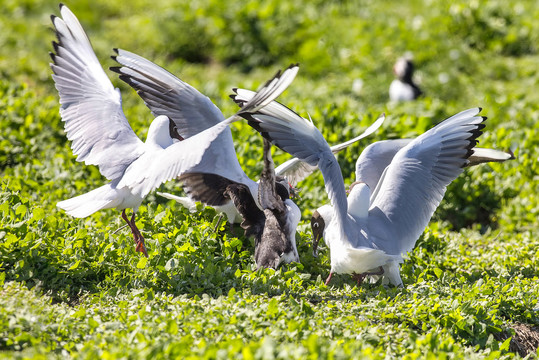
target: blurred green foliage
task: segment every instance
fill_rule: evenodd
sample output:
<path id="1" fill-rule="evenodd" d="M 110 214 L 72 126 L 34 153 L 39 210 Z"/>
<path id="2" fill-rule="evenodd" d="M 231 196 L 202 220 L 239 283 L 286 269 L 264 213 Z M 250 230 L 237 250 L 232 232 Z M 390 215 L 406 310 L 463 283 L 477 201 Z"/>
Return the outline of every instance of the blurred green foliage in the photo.
<path id="1" fill-rule="evenodd" d="M 310 247 L 309 215 L 327 200 L 320 173 L 304 181 L 298 204 L 304 212 L 298 231 L 298 248 L 302 262 L 273 270 L 255 271 L 252 241 L 220 224 L 213 208 L 193 213 L 151 194 L 140 209 L 136 221 L 147 239 L 149 259 L 135 255 L 131 236 L 114 210 L 102 211 L 85 219 L 74 219 L 56 208 L 55 203 L 105 183 L 97 168 L 76 163 L 64 134 L 47 54 L 52 48 L 51 14 L 58 14 L 58 3 L 44 0 L 3 0 L 0 7 L 0 357 L 13 358 L 273 358 L 515 358 L 512 324 L 538 325 L 538 203 L 539 54 L 539 9 L 535 1 L 353 1 L 156 1 L 138 0 L 126 2 L 98 0 L 67 3 L 83 24 L 105 69 L 116 64 L 109 57 L 114 46 L 132 51 L 160 64 L 210 97 L 226 116 L 237 110 L 228 97 L 231 87 L 255 88 L 278 69 L 299 61 L 301 73 L 279 100 L 313 121 L 332 145 L 357 135 L 383 111 L 388 115 L 382 130 L 338 155 L 347 185 L 353 181 L 354 163 L 361 150 L 371 141 L 417 136 L 445 118 L 467 107 L 482 106 L 488 119 L 479 146 L 514 150 L 517 160 L 467 169 L 449 188 L 443 202 L 402 268 L 404 290 L 367 283 L 358 288 L 348 276 L 337 276 L 329 288 L 322 283 L 329 270 L 329 250 L 322 244 L 320 258 L 313 258 Z M 416 78 L 426 95 L 413 103 L 389 103 L 387 95 L 393 62 L 408 50 L 413 53 L 417 70 Z M 233 131 L 239 160 L 248 175 L 256 179 L 261 169 L 261 137 L 245 124 L 234 124 Z M 136 133 L 143 138 L 152 116 L 137 95 L 107 70 L 112 82 L 122 90 L 124 111 Z M 290 157 L 276 149 L 274 158 L 277 165 Z M 160 190 L 181 192 L 174 183 L 167 183 Z"/>

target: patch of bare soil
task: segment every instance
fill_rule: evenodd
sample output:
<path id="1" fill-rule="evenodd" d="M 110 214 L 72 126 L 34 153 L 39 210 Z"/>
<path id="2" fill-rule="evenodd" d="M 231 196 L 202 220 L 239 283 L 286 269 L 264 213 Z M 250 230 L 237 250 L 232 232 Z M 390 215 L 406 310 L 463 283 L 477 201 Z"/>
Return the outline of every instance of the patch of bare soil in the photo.
<path id="1" fill-rule="evenodd" d="M 509 326 L 514 330 L 514 334 L 512 337 L 509 350 L 512 352 L 518 353 L 520 356 L 524 357 L 530 354 L 536 354 L 539 347 L 539 326 L 534 326 L 526 324 L 520 323 L 516 323 Z M 500 334 L 500 340 L 504 340 L 512 336 L 507 332 L 503 332 L 505 333 Z"/>

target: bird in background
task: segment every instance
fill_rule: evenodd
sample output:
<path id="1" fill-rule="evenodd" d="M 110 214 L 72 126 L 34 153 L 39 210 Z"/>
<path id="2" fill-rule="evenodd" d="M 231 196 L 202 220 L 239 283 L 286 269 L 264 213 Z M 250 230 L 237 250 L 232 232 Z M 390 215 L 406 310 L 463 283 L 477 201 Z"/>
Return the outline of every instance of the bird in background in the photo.
<path id="1" fill-rule="evenodd" d="M 279 103 L 273 102 L 258 112 L 242 114 L 249 124 L 278 147 L 312 166 L 317 165 L 322 173 L 331 205 L 319 209 L 311 224 L 315 235 L 322 233 L 330 250 L 331 268 L 326 285 L 334 273 L 352 274 L 360 283 L 366 275 L 385 275 L 393 285 L 402 285 L 399 268 L 403 255 L 412 249 L 444 195 L 447 185 L 457 177 L 470 162 L 470 157 L 484 126 L 484 117 L 478 116 L 481 108 L 473 108 L 454 115 L 418 137 L 406 143 L 401 143 L 372 190 L 365 182 L 356 182 L 347 197 L 341 170 L 327 142 L 312 122 L 302 118 Z M 234 99 L 241 106 L 251 99 L 251 92 L 238 89 Z"/>
<path id="2" fill-rule="evenodd" d="M 176 141 L 179 135 L 167 115 L 159 115 L 153 120 L 148 130 L 146 142 L 142 142 L 131 128 L 122 110 L 121 95 L 108 79 L 95 54 L 88 38 L 77 18 L 65 5 L 60 4 L 61 17 L 51 16 L 58 42 L 53 42 L 54 52 L 50 54 L 52 62 L 53 79 L 60 98 L 60 113 L 68 139 L 78 161 L 83 161 L 88 165 L 97 165 L 100 171 L 110 182 L 85 194 L 60 202 L 56 205 L 74 217 L 82 218 L 102 209 L 115 208 L 122 211 L 122 217 L 130 227 L 138 251 L 147 256 L 144 239 L 135 223 L 135 214 L 146 195 L 164 182 L 178 177 L 199 163 L 213 140 L 224 131 L 230 131 L 227 125 L 238 120 L 241 111 L 184 141 Z M 264 84 L 248 107 L 252 110 L 262 107 L 277 97 L 293 80 L 298 70 L 297 66 L 293 65 Z M 126 208 L 134 209 L 130 219 L 126 213 Z"/>
<path id="3" fill-rule="evenodd" d="M 390 85 L 389 92 L 390 100 L 394 102 L 403 101 L 409 101 L 414 100 L 419 97 L 422 93 L 421 89 L 416 85 L 413 79 L 414 67 L 411 57 L 408 55 L 398 59 L 393 68 L 393 71 L 396 77 Z"/>

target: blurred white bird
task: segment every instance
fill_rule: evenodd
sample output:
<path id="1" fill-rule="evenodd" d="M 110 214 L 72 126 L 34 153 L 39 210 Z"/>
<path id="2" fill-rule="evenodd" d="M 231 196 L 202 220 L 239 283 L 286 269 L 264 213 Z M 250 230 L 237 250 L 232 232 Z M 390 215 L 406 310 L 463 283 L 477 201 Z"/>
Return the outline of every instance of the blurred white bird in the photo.
<path id="1" fill-rule="evenodd" d="M 393 71 L 397 78 L 393 80 L 390 85 L 389 92 L 390 100 L 395 102 L 398 101 L 410 101 L 419 97 L 422 93 L 422 92 L 413 80 L 414 66 L 413 62 L 409 57 L 405 56 L 398 59 L 393 68 Z"/>
<path id="2" fill-rule="evenodd" d="M 65 5 L 60 4 L 61 18 L 51 15 L 58 41 L 53 43 L 55 53 L 51 53 L 53 76 L 60 98 L 60 112 L 67 136 L 72 143 L 73 153 L 78 156 L 76 161 L 83 161 L 89 165 L 97 165 L 101 173 L 111 182 L 99 188 L 74 198 L 60 202 L 56 205 L 75 217 L 85 217 L 101 209 L 116 208 L 122 211 L 122 217 L 131 229 L 138 250 L 147 255 L 143 238 L 135 223 L 135 213 L 146 195 L 164 182 L 179 176 L 199 163 L 210 143 L 224 131 L 228 129 L 228 124 L 238 120 L 239 112 L 226 120 L 206 129 L 187 141 L 173 142 L 171 122 L 167 116 L 157 116 L 149 127 L 146 142 L 142 142 L 133 131 L 123 113 L 121 105 L 121 96 L 119 90 L 114 88 L 102 68 L 81 25 L 75 16 Z M 291 66 L 281 74 L 279 73 L 264 85 L 249 105 L 250 110 L 258 109 L 274 99 L 292 82 L 298 70 L 298 66 Z M 133 208 L 133 214 L 129 220 L 125 212 L 126 208 Z"/>
<path id="3" fill-rule="evenodd" d="M 319 239 L 322 232 L 331 252 L 331 271 L 326 284 L 330 281 L 333 273 L 353 274 L 360 284 L 365 275 L 385 275 L 393 285 L 402 285 L 398 263 L 402 261 L 402 255 L 412 249 L 444 195 L 447 185 L 457 177 L 469 163 L 477 137 L 481 135 L 485 118 L 478 116 L 479 108 L 470 109 L 453 116 L 403 146 L 395 154 L 384 169 L 372 195 L 367 183 L 358 182 L 353 185 L 347 198 L 340 168 L 328 144 L 313 123 L 297 116 L 283 105 L 273 102 L 256 113 L 242 114 L 254 128 L 283 150 L 313 166 L 317 165 L 322 172 L 331 205 L 319 208 L 312 220 L 313 235 Z M 249 101 L 252 95 L 250 91 L 238 90 L 234 100 L 241 106 Z"/>

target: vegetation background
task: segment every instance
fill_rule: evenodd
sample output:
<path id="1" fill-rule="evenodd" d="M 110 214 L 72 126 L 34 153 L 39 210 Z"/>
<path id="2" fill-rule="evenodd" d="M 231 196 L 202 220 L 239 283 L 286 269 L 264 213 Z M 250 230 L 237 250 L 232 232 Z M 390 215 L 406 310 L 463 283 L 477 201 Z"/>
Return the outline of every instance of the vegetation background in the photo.
<path id="1" fill-rule="evenodd" d="M 302 63 L 298 78 L 279 100 L 305 116 L 310 115 L 331 145 L 353 137 L 384 111 L 389 116 L 381 130 L 338 156 L 347 184 L 353 181 L 354 161 L 366 144 L 377 140 L 416 136 L 450 115 L 469 107 L 482 106 L 488 119 L 479 146 L 515 151 L 516 160 L 502 164 L 490 164 L 466 170 L 448 189 L 446 197 L 402 268 L 404 289 L 368 283 L 358 287 L 348 276 L 336 276 L 329 287 L 322 284 L 330 268 L 327 247 L 316 260 L 311 254 L 309 220 L 312 210 L 328 201 L 320 173 L 302 182 L 299 203 L 304 215 L 299 227 L 298 244 L 302 263 L 255 272 L 252 240 L 230 232 L 224 223 L 216 232 L 217 214 L 210 208 L 191 214 L 176 203 L 151 195 L 139 210 L 138 225 L 147 239 L 149 260 L 135 253 L 131 236 L 115 210 L 102 211 L 80 221 L 55 208 L 55 203 L 104 184 L 97 168 L 76 162 L 64 134 L 47 55 L 54 37 L 49 16 L 59 14 L 57 2 L 45 0 L 1 0 L 0 9 L 0 358 L 241 358 L 245 359 L 302 358 L 482 358 L 537 357 L 539 316 L 538 247 L 539 8 L 536 1 L 395 1 L 311 1 L 135 0 L 131 1 L 89 0 L 67 2 L 85 28 L 104 67 L 114 66 L 112 47 L 127 49 L 160 64 L 210 97 L 226 116 L 237 110 L 227 96 L 233 86 L 255 89 L 274 72 L 292 62 Z M 387 102 L 393 62 L 407 51 L 412 53 L 418 70 L 416 77 L 426 96 L 414 102 L 397 104 Z M 245 124 L 233 125 L 237 154 L 247 174 L 256 179 L 261 169 L 261 137 Z M 125 114 L 141 139 L 153 117 L 138 96 L 107 69 L 111 81 L 122 90 Z M 167 183 L 161 189 L 181 193 L 176 183 Z M 289 157 L 275 150 L 276 164 Z"/>

